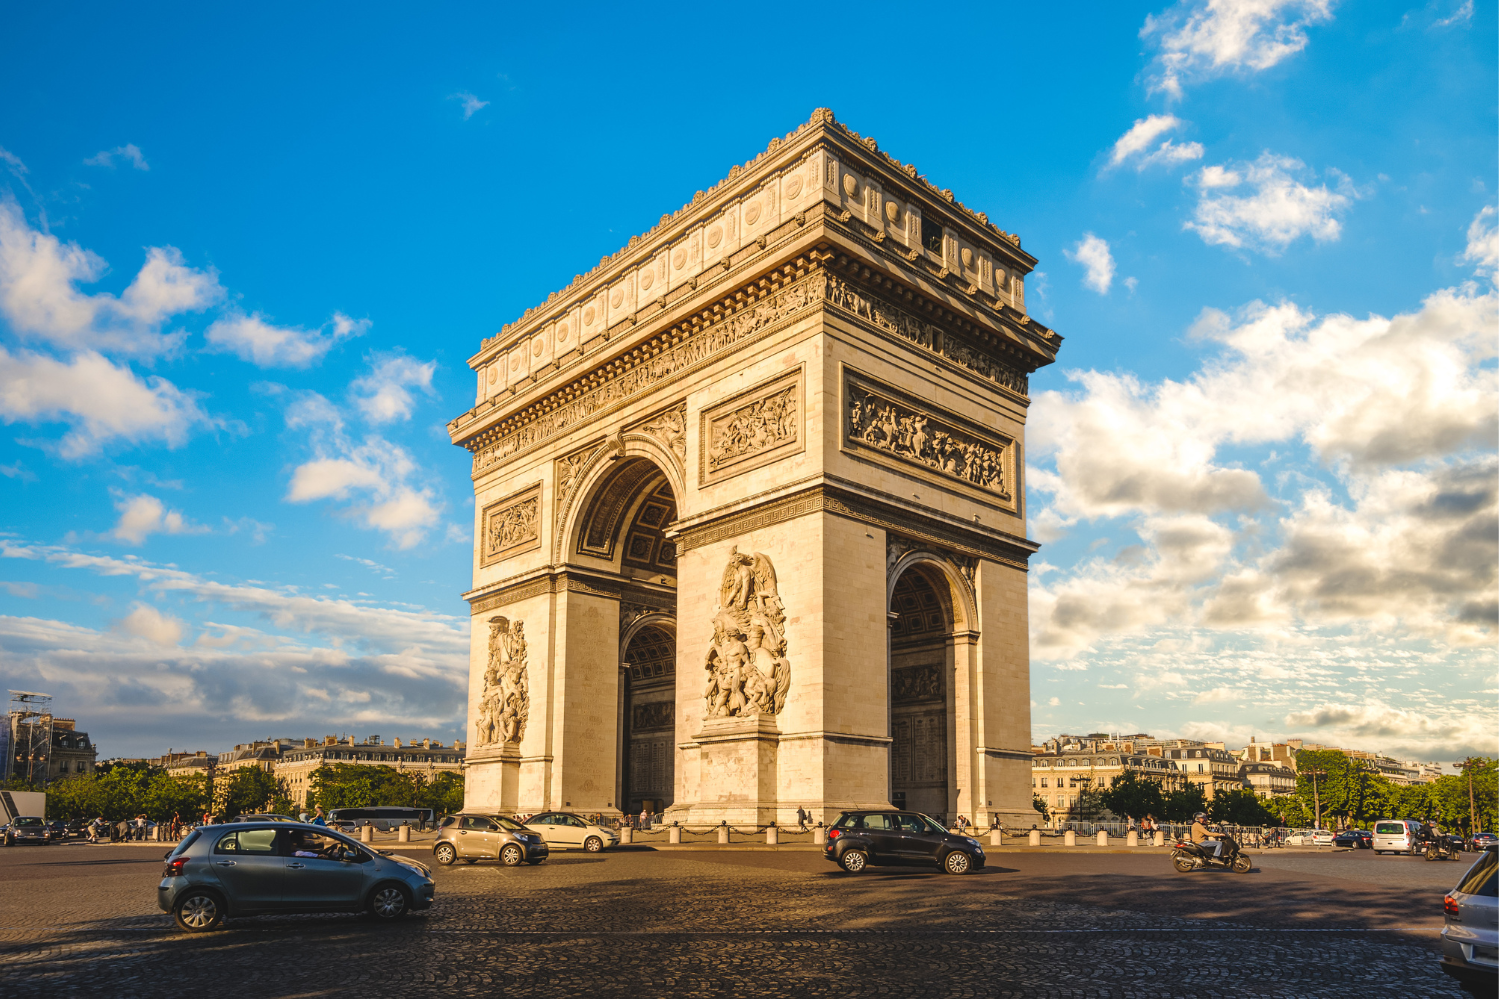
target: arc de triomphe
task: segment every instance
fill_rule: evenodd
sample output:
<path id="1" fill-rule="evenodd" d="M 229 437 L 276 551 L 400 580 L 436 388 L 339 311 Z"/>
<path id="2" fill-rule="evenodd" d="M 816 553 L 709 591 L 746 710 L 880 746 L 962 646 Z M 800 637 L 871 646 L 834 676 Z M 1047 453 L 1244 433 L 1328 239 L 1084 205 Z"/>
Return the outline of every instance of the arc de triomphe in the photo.
<path id="1" fill-rule="evenodd" d="M 1025 314 L 1024 279 L 1037 262 L 1009 235 L 819 109 L 809 121 L 707 191 L 487 340 L 469 362 L 477 375 L 477 405 L 448 424 L 451 440 L 472 452 L 476 510 L 467 782 L 468 807 L 527 813 L 560 807 L 584 812 L 661 811 L 686 823 L 786 823 L 801 806 L 825 822 L 844 808 L 890 805 L 1029 827 L 1031 810 L 1026 564 L 1037 546 L 1025 538 L 1024 437 L 1028 373 L 1054 360 L 1061 338 Z"/>

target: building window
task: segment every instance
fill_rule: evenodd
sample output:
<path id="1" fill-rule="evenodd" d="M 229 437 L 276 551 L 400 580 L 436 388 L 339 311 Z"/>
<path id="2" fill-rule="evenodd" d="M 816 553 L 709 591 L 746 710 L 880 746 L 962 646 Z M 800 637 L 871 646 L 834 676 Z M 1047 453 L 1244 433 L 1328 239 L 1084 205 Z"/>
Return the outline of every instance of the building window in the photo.
<path id="1" fill-rule="evenodd" d="M 1048 788 L 1048 779 L 1044 777 L 1041 780 L 1041 788 Z"/>
<path id="2" fill-rule="evenodd" d="M 940 255 L 943 251 L 943 230 L 941 225 L 923 217 L 921 224 L 922 242 L 925 248 Z"/>

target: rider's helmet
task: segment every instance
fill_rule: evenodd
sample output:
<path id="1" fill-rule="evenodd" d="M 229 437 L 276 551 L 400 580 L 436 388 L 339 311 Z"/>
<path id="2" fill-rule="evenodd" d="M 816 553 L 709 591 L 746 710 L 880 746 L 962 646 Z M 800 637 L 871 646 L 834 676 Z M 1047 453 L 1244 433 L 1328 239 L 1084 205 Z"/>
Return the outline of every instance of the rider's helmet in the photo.
<path id="1" fill-rule="evenodd" d="M 1194 814 L 1194 821 L 1201 823 L 1205 822 L 1209 816 L 1204 812 L 1199 812 Z"/>

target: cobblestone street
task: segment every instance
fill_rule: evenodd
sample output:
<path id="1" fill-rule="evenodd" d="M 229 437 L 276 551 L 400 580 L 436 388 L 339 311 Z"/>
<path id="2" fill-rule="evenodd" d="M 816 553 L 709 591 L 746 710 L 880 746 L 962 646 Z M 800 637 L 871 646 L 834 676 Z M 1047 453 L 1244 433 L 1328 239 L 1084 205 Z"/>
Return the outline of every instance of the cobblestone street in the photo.
<path id="1" fill-rule="evenodd" d="M 909 869 L 875 869 L 856 877 L 843 874 L 809 850 L 561 853 L 537 868 L 506 869 L 490 863 L 437 870 L 437 904 L 393 927 L 355 916 L 288 916 L 231 920 L 222 931 L 193 937 L 179 932 L 153 902 L 164 847 L 59 845 L 0 850 L 0 994 L 20 997 L 94 993 L 113 996 L 234 995 L 280 997 L 361 994 L 446 995 L 777 995 L 1349 997 L 1398 989 L 1403 996 L 1461 996 L 1436 967 L 1442 894 L 1467 866 L 1355 854 L 1273 854 L 1257 856 L 1254 873 L 1177 875 L 1161 850 L 1141 855 L 995 852 L 985 870 L 961 878 Z"/>

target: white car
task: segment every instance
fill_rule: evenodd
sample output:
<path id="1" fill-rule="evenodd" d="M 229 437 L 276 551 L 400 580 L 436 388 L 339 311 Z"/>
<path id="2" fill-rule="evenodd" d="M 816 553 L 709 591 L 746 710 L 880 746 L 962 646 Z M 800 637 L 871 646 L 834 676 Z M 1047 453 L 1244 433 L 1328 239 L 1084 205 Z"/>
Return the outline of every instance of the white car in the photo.
<path id="1" fill-rule="evenodd" d="M 1314 846 L 1332 846 L 1334 841 L 1334 834 L 1331 830 L 1323 829 L 1317 829 L 1312 832 L 1310 843 Z"/>
<path id="2" fill-rule="evenodd" d="M 597 852 L 618 845 L 619 837 L 615 831 L 592 823 L 572 813 L 554 811 L 536 814 L 525 822 L 527 829 L 542 836 L 550 849 L 580 849 L 590 852 Z"/>

